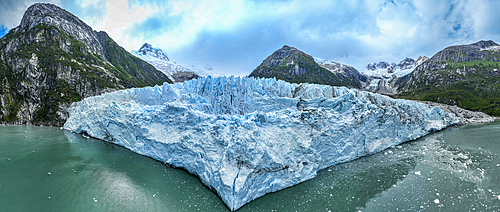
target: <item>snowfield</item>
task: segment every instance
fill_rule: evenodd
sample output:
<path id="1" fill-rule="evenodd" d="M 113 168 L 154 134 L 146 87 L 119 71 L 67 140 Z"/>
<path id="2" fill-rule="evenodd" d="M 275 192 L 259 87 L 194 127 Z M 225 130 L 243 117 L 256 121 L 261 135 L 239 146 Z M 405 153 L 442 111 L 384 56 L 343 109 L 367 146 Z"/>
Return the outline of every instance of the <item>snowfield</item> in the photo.
<path id="1" fill-rule="evenodd" d="M 390 147 L 419 138 L 429 133 L 460 123 L 461 119 L 436 107 L 429 107 L 424 104 L 406 100 L 394 99 L 383 95 L 340 87 L 310 84 L 293 84 L 272 79 L 261 79 L 233 77 L 207 77 L 175 84 L 164 84 L 160 86 L 128 89 L 89 98 L 72 104 L 64 129 L 77 133 L 81 133 L 126 147 L 133 151 L 187 170 L 200 178 L 205 185 L 213 189 L 230 209 L 234 210 L 259 197 L 294 185 L 314 177 L 318 171 L 333 165 L 376 153 Z"/>

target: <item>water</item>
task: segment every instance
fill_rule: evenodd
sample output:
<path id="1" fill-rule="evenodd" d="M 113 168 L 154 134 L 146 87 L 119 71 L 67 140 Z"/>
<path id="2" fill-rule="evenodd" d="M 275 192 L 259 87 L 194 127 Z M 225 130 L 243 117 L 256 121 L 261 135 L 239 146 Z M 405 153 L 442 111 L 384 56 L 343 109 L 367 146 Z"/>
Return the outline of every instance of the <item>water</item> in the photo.
<path id="1" fill-rule="evenodd" d="M 183 170 L 170 168 L 159 162 L 132 152 L 119 146 L 93 139 L 89 139 L 56 128 L 25 126 L 0 126 L 0 211 L 229 211 L 219 198 L 196 178 Z M 264 196 L 242 207 L 239 211 L 420 211 L 500 211 L 500 122 L 451 128 L 371 156 L 335 166 L 320 172 L 316 178 L 287 189 Z"/>

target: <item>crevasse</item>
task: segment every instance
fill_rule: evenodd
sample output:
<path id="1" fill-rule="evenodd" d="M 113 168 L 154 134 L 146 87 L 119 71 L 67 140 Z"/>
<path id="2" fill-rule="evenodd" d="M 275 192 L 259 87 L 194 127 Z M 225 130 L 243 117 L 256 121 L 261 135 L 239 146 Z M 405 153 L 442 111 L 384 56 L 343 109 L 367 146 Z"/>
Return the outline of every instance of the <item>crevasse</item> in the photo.
<path id="1" fill-rule="evenodd" d="M 72 104 L 64 129 L 78 133 L 82 133 L 126 147 L 133 151 L 187 170 L 200 178 L 205 185 L 213 189 L 231 210 L 235 210 L 247 203 L 265 194 L 283 189 L 314 177 L 318 171 L 327 167 L 371 154 L 459 123 L 461 119 L 436 107 L 429 107 L 423 104 L 343 87 L 309 84 L 293 84 L 272 79 L 261 79 L 233 77 L 207 77 L 175 84 L 164 84 L 160 86 L 128 89 L 89 98 Z"/>

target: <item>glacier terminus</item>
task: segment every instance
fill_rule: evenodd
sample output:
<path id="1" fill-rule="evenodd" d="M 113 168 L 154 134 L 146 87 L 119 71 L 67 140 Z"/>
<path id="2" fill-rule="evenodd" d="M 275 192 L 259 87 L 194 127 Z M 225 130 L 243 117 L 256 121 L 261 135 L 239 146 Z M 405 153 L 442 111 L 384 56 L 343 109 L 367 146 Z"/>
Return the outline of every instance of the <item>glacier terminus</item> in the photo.
<path id="1" fill-rule="evenodd" d="M 310 84 L 294 84 L 272 79 L 259 79 L 243 77 L 214 77 L 209 76 L 175 84 L 164 84 L 160 86 L 128 89 L 87 98 L 72 104 L 69 110 L 69 117 L 64 126 L 66 130 L 87 135 L 123 146 L 133 151 L 186 170 L 199 177 L 205 185 L 215 191 L 232 211 L 261 196 L 286 188 L 315 177 L 318 171 L 333 165 L 376 153 L 380 151 L 462 122 L 460 118 L 437 107 L 431 107 L 424 104 L 344 87 Z"/>

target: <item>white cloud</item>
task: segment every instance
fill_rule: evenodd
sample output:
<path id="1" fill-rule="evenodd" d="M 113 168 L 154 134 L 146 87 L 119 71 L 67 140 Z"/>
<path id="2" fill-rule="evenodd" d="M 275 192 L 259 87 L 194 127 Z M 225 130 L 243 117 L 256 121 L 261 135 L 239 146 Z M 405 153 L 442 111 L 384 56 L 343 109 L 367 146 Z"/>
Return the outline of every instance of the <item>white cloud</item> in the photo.
<path id="1" fill-rule="evenodd" d="M 308 1 L 299 0 L 265 1 L 239 0 L 230 1 L 220 0 L 173 0 L 167 1 L 145 0 L 79 0 L 75 1 L 53 0 L 57 4 L 78 16 L 95 29 L 106 31 L 119 44 L 128 50 L 139 48 L 143 42 L 148 42 L 165 50 L 175 60 L 188 64 L 204 65 L 209 64 L 220 71 L 248 73 L 271 53 L 285 44 L 294 46 L 312 55 L 349 64 L 361 70 L 365 68 L 367 63 L 383 60 L 390 62 L 398 62 L 406 57 L 430 56 L 448 45 L 469 43 L 482 39 L 490 39 L 500 42 L 500 15 L 497 11 L 500 6 L 500 2 L 491 0 L 465 0 L 445 1 L 423 0 L 350 0 L 332 1 L 328 0 Z M 10 28 L 17 26 L 26 8 L 34 2 L 30 0 L 26 1 L 9 0 L 0 2 L 0 25 Z"/>
<path id="2" fill-rule="evenodd" d="M 123 31 L 131 22 L 131 17 L 132 17 L 128 8 L 128 4 L 126 0 L 109 0 L 106 4 L 107 12 L 101 26 L 97 27 L 97 30 L 107 31 L 106 32 L 113 37 L 120 38 Z"/>

